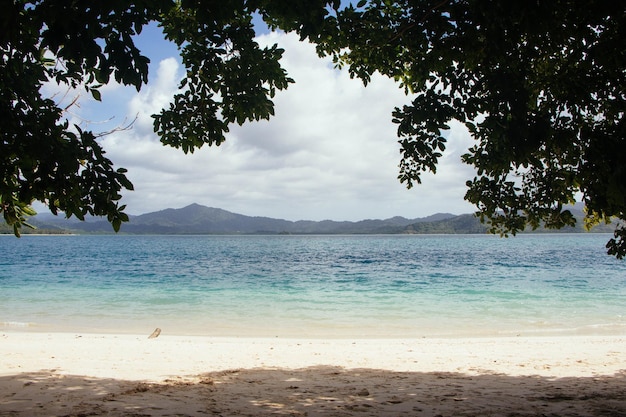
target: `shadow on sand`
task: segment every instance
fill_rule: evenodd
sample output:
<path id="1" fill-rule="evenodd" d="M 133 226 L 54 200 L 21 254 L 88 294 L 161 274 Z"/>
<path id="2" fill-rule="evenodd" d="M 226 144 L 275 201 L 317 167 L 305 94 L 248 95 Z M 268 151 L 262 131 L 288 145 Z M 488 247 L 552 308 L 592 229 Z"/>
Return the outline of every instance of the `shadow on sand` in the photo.
<path id="1" fill-rule="evenodd" d="M 233 370 L 187 377 L 178 377 L 155 383 L 59 375 L 54 370 L 0 377 L 0 416 L 254 416 L 277 415 L 300 416 L 592 416 L 626 417 L 626 372 L 612 376 L 553 378 L 534 376 L 510 376 L 498 374 L 469 375 L 456 373 L 436 373 L 395 372 L 367 369 L 346 369 L 334 367 L 315 367 L 296 370 L 269 369 Z"/>

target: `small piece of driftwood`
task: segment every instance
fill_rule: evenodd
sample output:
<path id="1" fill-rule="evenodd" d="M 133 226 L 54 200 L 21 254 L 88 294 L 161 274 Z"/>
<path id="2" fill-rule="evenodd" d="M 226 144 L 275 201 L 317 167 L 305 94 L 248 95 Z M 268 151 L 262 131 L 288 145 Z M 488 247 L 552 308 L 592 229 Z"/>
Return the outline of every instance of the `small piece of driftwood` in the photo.
<path id="1" fill-rule="evenodd" d="M 156 328 L 148 338 L 151 339 L 156 338 L 160 335 L 161 331 L 161 329 L 160 328 Z"/>

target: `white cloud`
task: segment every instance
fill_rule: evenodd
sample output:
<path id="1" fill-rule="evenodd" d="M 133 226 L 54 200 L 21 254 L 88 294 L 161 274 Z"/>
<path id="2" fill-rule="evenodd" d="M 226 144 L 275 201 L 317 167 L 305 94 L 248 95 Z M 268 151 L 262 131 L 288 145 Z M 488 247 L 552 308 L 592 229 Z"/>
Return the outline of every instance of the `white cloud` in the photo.
<path id="1" fill-rule="evenodd" d="M 422 184 L 409 191 L 398 182 L 399 147 L 391 114 L 393 108 L 409 101 L 392 81 L 376 75 L 366 89 L 359 80 L 351 80 L 347 73 L 334 70 L 329 61 L 318 59 L 313 46 L 299 42 L 296 36 L 272 33 L 258 38 L 261 44 L 277 43 L 286 50 L 282 63 L 296 83 L 275 96 L 276 115 L 272 120 L 233 127 L 223 146 L 199 149 L 192 156 L 161 145 L 153 133 L 150 115 L 168 103 L 174 93 L 180 77 L 179 63 L 173 58 L 161 61 L 157 76 L 149 86 L 129 100 L 126 114 L 139 114 L 135 129 L 106 137 L 103 142 L 109 156 L 116 164 L 127 168 L 136 190 L 124 196 L 130 213 L 140 213 L 172 207 L 180 207 L 194 202 L 249 215 L 259 215 L 291 219 L 311 219 L 358 220 L 366 218 L 385 218 L 393 216 L 420 217 L 439 212 L 465 213 L 473 211 L 473 207 L 464 201 L 465 182 L 474 172 L 460 163 L 460 155 L 469 147 L 469 137 L 459 125 L 454 125 L 449 134 L 448 150 L 441 162 L 436 176 L 424 175 Z"/>
<path id="2" fill-rule="evenodd" d="M 137 115 L 136 127 L 140 134 L 152 133 L 153 129 L 153 120 L 151 115 L 157 113 L 169 104 L 177 90 L 179 82 L 182 77 L 179 73 L 179 63 L 175 58 L 171 57 L 163 60 L 158 64 L 156 79 L 142 90 L 141 94 L 136 94 L 130 101 L 128 106 L 130 114 Z"/>

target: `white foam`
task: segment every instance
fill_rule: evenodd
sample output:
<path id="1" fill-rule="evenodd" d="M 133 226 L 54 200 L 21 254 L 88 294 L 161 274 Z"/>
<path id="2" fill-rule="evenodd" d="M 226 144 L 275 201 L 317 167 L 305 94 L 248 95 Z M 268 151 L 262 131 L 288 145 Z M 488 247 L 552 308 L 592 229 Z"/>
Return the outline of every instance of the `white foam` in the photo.
<path id="1" fill-rule="evenodd" d="M 0 322 L 0 327 L 8 327 L 21 328 L 30 327 L 34 324 L 25 322 L 7 321 L 9 322 Z"/>

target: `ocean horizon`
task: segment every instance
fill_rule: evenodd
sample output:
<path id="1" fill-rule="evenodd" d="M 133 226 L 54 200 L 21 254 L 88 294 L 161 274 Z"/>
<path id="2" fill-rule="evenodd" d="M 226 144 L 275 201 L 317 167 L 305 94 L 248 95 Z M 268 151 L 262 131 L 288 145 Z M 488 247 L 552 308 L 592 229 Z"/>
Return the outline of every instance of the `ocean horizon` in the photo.
<path id="1" fill-rule="evenodd" d="M 22 331 L 150 334 L 158 326 L 163 334 L 238 337 L 370 338 L 519 336 L 601 334 L 626 335 L 626 263 L 607 255 L 604 246 L 610 234 L 525 234 L 506 239 L 490 235 L 358 235 L 328 236 L 167 236 L 96 235 L 0 237 L 0 331 Z"/>

